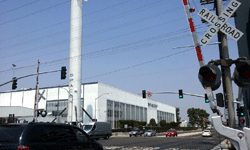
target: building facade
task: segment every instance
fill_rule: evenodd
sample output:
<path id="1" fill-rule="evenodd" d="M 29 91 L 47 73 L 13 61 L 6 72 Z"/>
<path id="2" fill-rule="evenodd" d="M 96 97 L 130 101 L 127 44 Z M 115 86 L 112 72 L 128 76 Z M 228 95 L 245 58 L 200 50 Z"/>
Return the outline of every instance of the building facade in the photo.
<path id="1" fill-rule="evenodd" d="M 113 128 L 118 128 L 118 120 L 129 120 L 144 121 L 149 123 L 150 119 L 154 118 L 158 124 L 162 120 L 166 120 L 166 122 L 176 122 L 176 108 L 147 98 L 145 99 L 142 98 L 141 94 L 137 95 L 117 88 L 97 82 L 81 84 L 81 103 L 78 109 L 84 108 L 93 119 L 97 119 L 97 121 L 106 121 L 110 122 Z M 0 93 L 0 117 L 7 118 L 11 114 L 15 114 L 15 118 L 26 118 L 27 121 L 31 121 L 34 114 L 34 109 L 35 89 L 22 89 L 24 90 L 7 92 Z M 38 109 L 42 109 L 46 110 L 49 116 L 56 116 L 60 112 L 66 107 L 68 106 L 68 86 L 62 86 L 58 87 L 54 87 L 40 88 L 39 91 L 43 96 L 40 100 L 38 104 Z M 78 114 L 81 122 L 91 122 L 91 120 L 82 110 L 82 113 Z M 67 109 L 60 118 L 61 122 L 67 122 Z"/>

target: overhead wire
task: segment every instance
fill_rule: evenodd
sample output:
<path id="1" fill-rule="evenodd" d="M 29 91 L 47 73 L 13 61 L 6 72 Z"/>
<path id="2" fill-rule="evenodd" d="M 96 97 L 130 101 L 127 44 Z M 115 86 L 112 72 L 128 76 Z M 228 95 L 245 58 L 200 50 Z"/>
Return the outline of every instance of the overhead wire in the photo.
<path id="1" fill-rule="evenodd" d="M 61 3 L 54 5 L 44 9 L 31 13 L 24 16 L 13 19 L 2 23 L 0 23 L 0 26 L 2 26 L 15 21 L 28 17 L 34 15 L 45 11 L 58 6 L 68 3 L 70 1 L 66 0 L 68 1 L 65 1 Z"/>
<path id="2" fill-rule="evenodd" d="M 39 1 L 40 0 L 36 0 L 36 1 L 31 2 L 27 4 L 17 7 L 7 11 L 3 12 L 0 13 L 0 15 L 1 15 L 14 11 L 27 6 L 35 3 Z"/>

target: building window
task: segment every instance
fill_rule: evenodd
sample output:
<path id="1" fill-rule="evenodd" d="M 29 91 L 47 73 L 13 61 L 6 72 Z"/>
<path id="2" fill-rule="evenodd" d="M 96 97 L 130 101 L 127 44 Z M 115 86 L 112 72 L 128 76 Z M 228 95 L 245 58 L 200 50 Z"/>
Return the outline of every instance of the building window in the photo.
<path id="1" fill-rule="evenodd" d="M 140 120 L 138 121 L 143 121 L 143 107 L 140 107 Z"/>
<path id="2" fill-rule="evenodd" d="M 117 128 L 118 128 L 119 114 L 119 102 L 114 102 L 114 119 L 115 123 L 114 121 L 114 127 Z"/>
<path id="3" fill-rule="evenodd" d="M 107 100 L 107 122 L 110 122 L 111 124 L 111 128 L 114 128 L 113 123 L 113 101 L 109 100 Z"/>
<path id="4" fill-rule="evenodd" d="M 135 106 L 133 105 L 131 105 L 131 120 L 135 120 Z"/>
<path id="5" fill-rule="evenodd" d="M 126 104 L 126 120 L 130 120 L 131 119 L 130 116 L 131 112 L 130 114 L 130 105 L 128 104 Z"/>
<path id="6" fill-rule="evenodd" d="M 120 103 L 120 113 L 119 111 L 120 115 L 120 119 L 122 120 L 125 120 L 125 104 L 124 103 Z"/>
<path id="7" fill-rule="evenodd" d="M 147 108 L 144 108 L 144 121 L 147 122 Z"/>
<path id="8" fill-rule="evenodd" d="M 139 114 L 140 116 L 139 110 L 140 112 L 139 107 L 140 106 L 136 106 L 136 120 L 139 121 L 140 121 Z"/>

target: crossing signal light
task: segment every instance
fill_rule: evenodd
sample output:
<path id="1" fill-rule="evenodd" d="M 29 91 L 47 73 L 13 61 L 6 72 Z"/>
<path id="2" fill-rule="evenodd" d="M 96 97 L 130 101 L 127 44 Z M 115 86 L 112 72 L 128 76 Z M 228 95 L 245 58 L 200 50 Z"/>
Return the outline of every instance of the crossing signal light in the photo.
<path id="1" fill-rule="evenodd" d="M 63 66 L 61 69 L 61 79 L 65 79 L 66 77 L 66 70 L 67 72 L 66 66 Z"/>
<path id="2" fill-rule="evenodd" d="M 205 103 L 209 103 L 209 100 L 207 94 L 205 94 Z"/>
<path id="3" fill-rule="evenodd" d="M 146 90 L 142 90 L 142 98 L 146 98 Z"/>
<path id="4" fill-rule="evenodd" d="M 183 97 L 183 90 L 181 88 L 179 91 L 179 98 L 182 99 Z"/>
<path id="5" fill-rule="evenodd" d="M 245 87 L 250 85 L 250 60 L 240 60 L 234 64 L 236 64 L 236 65 L 233 76 L 235 84 L 236 84 L 240 87 Z"/>
<path id="6" fill-rule="evenodd" d="M 17 81 L 16 77 L 13 77 L 12 80 L 13 84 L 12 82 L 12 90 L 16 89 L 17 87 Z"/>
<path id="7" fill-rule="evenodd" d="M 245 123 L 245 119 L 240 119 L 240 123 L 244 124 Z"/>
<path id="8" fill-rule="evenodd" d="M 221 72 L 219 68 L 218 67 L 218 66 L 211 64 L 209 64 L 204 66 L 199 69 L 198 77 L 201 83 L 204 88 L 207 87 L 211 87 L 213 91 L 216 90 L 220 87 L 221 83 Z"/>

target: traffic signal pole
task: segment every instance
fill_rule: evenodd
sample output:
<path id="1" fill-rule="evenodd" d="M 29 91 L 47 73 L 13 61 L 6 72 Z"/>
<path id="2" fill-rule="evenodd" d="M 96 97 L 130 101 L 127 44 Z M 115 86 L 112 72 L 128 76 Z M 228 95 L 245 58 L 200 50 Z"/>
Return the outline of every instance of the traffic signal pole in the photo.
<path id="1" fill-rule="evenodd" d="M 234 128 L 235 126 L 235 118 L 233 101 L 234 101 L 232 86 L 231 70 L 230 67 L 232 65 L 226 64 L 228 65 L 221 65 L 222 77 L 222 83 L 223 87 L 224 95 L 228 108 L 229 127 Z M 218 32 L 218 42 L 220 42 L 219 47 L 220 59 L 223 60 L 228 60 L 229 58 L 228 46 L 227 39 L 227 35 L 221 32 Z M 216 15 L 219 17 L 223 10 L 223 1 L 221 0 L 215 0 L 216 4 Z"/>

